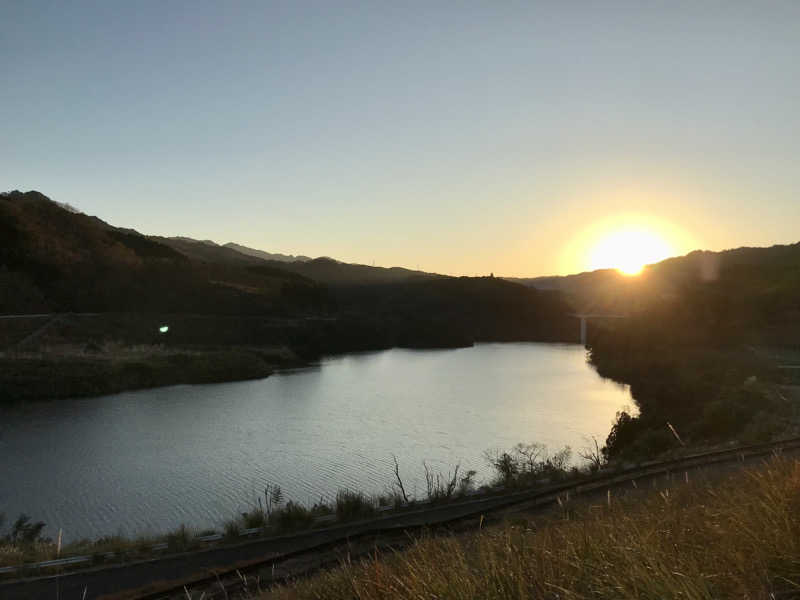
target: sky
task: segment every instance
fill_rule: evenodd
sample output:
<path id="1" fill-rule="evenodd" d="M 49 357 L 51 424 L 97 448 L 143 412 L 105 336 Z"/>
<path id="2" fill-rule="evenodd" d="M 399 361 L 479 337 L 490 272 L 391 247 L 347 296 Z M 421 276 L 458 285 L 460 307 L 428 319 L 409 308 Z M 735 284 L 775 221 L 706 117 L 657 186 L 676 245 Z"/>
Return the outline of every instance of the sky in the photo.
<path id="1" fill-rule="evenodd" d="M 4 0 L 0 6 L 0 190 L 36 190 L 111 223 L 149 233 L 236 242 L 264 250 L 455 274 L 547 275 L 594 269 L 592 248 L 625 223 L 654 232 L 675 252 L 798 242 L 800 167 L 800 2 L 778 2 L 344 2 L 52 2 Z"/>

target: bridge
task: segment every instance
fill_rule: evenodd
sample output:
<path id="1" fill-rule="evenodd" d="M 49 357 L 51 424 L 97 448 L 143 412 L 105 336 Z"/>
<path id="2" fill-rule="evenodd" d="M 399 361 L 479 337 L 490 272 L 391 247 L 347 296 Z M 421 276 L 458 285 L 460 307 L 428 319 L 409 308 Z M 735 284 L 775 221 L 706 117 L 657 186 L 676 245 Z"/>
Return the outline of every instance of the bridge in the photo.
<path id="1" fill-rule="evenodd" d="M 587 323 L 588 319 L 618 319 L 627 318 L 627 315 L 621 314 L 584 313 L 579 313 L 577 314 L 568 315 L 580 319 L 580 343 L 584 346 L 586 346 L 587 340 Z"/>

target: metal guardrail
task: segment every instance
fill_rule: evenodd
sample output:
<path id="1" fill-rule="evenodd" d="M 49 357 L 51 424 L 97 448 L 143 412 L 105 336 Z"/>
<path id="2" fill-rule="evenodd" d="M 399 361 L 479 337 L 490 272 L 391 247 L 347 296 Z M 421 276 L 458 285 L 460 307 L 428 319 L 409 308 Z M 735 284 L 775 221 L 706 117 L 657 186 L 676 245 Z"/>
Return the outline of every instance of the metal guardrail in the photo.
<path id="1" fill-rule="evenodd" d="M 35 563 L 27 563 L 19 565 L 0 567 L 0 574 L 14 573 L 20 571 L 34 571 L 46 568 L 53 568 L 85 563 L 92 563 L 97 555 L 79 555 L 56 559 L 48 560 Z M 256 527 L 240 530 L 239 537 L 249 537 L 255 535 L 268 533 L 274 528 L 266 527 Z M 224 539 L 224 535 L 217 533 L 193 538 L 197 541 L 205 543 L 211 543 Z M 314 524 L 323 524 L 335 521 L 335 515 L 324 515 L 314 518 Z M 148 547 L 150 551 L 157 552 L 168 549 L 169 545 L 165 541 Z M 102 555 L 105 560 L 113 559 L 124 554 L 116 552 L 107 552 Z M 390 506 L 377 508 L 378 512 L 384 512 L 394 508 Z M 417 502 L 416 505 L 423 505 L 428 503 Z"/>
<path id="2" fill-rule="evenodd" d="M 495 496 L 498 500 L 507 499 L 501 506 L 510 505 L 538 498 L 545 498 L 573 490 L 577 493 L 583 493 L 638 478 L 669 471 L 675 467 L 689 468 L 718 463 L 733 459 L 762 455 L 774 450 L 800 448 L 800 437 L 786 440 L 757 444 L 695 454 L 664 461 L 649 461 L 625 468 L 603 472 L 590 479 L 581 481 L 564 483 L 544 489 L 528 490 L 513 493 L 506 496 Z M 93 562 L 96 555 L 82 555 L 19 565 L 0 567 L 0 574 L 60 567 Z M 257 527 L 242 530 L 238 536 L 247 537 L 268 532 L 273 528 Z M 223 535 L 217 533 L 195 538 L 199 542 L 210 543 L 223 539 Z M 471 499 L 454 505 L 460 505 L 484 502 L 492 498 L 474 494 Z M 315 524 L 329 523 L 335 520 L 335 515 L 323 515 L 314 519 Z M 154 552 L 168 549 L 168 543 L 157 543 L 149 548 Z M 426 501 L 418 501 L 413 503 L 413 507 L 424 510 L 431 502 Z M 113 559 L 123 553 L 108 552 L 103 554 L 103 559 Z M 395 507 L 378 507 L 378 513 L 386 513 Z M 393 516 L 382 514 L 376 521 L 384 520 Z M 411 505 L 402 505 L 405 509 Z"/>

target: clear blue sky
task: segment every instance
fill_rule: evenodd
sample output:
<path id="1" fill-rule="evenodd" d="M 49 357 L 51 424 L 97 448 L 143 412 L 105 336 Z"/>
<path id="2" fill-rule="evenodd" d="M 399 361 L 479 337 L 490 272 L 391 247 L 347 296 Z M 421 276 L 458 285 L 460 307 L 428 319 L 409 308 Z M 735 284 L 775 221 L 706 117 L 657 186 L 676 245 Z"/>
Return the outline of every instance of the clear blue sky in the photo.
<path id="1" fill-rule="evenodd" d="M 800 2 L 361 2 L 47 2 L 6 0 L 0 4 L 0 189 L 35 189 L 115 224 L 150 233 L 234 241 L 263 249 L 460 274 L 537 275 L 581 270 L 583 265 L 563 253 L 570 240 L 599 219 L 633 213 L 669 223 L 683 232 L 677 250 L 794 242 L 800 239 Z"/>

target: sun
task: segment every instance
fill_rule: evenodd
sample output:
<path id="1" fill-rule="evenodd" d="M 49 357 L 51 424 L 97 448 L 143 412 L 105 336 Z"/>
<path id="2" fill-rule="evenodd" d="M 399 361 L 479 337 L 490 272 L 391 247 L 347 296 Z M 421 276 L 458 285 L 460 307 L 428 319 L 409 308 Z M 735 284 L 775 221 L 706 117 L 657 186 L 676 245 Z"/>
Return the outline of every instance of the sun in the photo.
<path id="1" fill-rule="evenodd" d="M 623 227 L 606 233 L 590 248 L 588 255 L 589 269 L 593 270 L 607 268 L 614 268 L 626 275 L 632 276 L 640 274 L 645 265 L 654 263 L 674 255 L 676 251 L 658 233 L 643 227 Z"/>
<path id="2" fill-rule="evenodd" d="M 697 240 L 688 230 L 658 215 L 635 213 L 618 213 L 599 218 L 591 218 L 591 214 L 578 226 L 574 227 L 575 233 L 564 242 L 561 252 L 562 273 L 571 273 L 604 269 L 615 269 L 628 276 L 637 276 L 646 265 L 656 263 L 670 257 L 684 254 L 697 247 Z"/>

